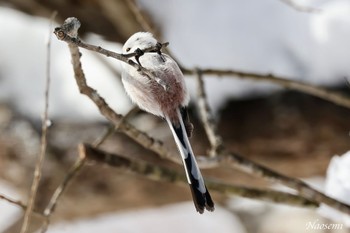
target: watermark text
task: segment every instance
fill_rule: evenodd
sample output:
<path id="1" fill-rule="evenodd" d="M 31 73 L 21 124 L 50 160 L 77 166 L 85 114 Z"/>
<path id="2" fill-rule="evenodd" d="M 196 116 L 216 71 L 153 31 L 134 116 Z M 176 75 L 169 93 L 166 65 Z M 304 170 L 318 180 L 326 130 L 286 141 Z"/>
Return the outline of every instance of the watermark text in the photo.
<path id="1" fill-rule="evenodd" d="M 316 221 L 310 221 L 306 223 L 306 230 L 339 230 L 343 229 L 343 224 L 341 223 L 324 223 L 319 221 L 319 219 L 314 220 Z"/>

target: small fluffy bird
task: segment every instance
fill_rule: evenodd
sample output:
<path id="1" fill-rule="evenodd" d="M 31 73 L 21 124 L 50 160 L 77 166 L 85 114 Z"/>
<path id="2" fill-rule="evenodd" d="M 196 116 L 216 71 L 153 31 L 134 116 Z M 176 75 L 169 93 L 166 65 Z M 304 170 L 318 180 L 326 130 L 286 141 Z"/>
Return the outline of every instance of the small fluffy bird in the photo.
<path id="1" fill-rule="evenodd" d="M 182 158 L 188 182 L 191 189 L 193 199 L 196 209 L 199 213 L 203 213 L 205 209 L 212 211 L 214 210 L 214 204 L 206 187 L 188 139 L 192 131 L 193 127 L 188 118 L 186 107 L 189 102 L 189 95 L 186 88 L 183 75 L 176 62 L 169 56 L 157 50 L 142 54 L 142 50 L 157 46 L 159 43 L 150 32 L 137 32 L 126 41 L 123 47 L 123 53 L 139 52 L 140 56 L 133 57 L 132 59 L 144 68 L 154 74 L 155 79 L 147 76 L 128 64 L 123 63 L 122 82 L 127 93 L 133 102 L 138 105 L 140 109 L 165 119 L 169 125 L 177 146 Z"/>

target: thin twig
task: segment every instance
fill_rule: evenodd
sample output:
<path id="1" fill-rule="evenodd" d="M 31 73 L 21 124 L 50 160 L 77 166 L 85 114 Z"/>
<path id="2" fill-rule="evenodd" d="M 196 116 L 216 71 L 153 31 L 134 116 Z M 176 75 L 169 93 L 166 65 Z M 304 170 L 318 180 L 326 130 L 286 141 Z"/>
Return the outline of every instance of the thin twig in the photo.
<path id="1" fill-rule="evenodd" d="M 27 206 L 20 201 L 18 200 L 14 200 L 13 198 L 5 196 L 6 195 L 0 194 L 0 199 L 6 200 L 6 201 L 19 207 L 24 210 L 28 209 L 27 208 Z M 43 218 L 43 217 L 42 213 L 38 212 L 35 210 L 33 210 L 32 213 L 39 217 Z"/>
<path id="2" fill-rule="evenodd" d="M 204 81 L 201 72 L 201 70 L 197 69 L 196 82 L 197 80 L 197 97 L 198 95 L 197 101 L 202 122 L 208 139 L 210 143 L 211 147 L 209 154 L 211 157 L 215 157 L 222 143 L 221 137 L 218 135 L 217 130 L 216 124 L 210 109 L 209 103 L 208 103 L 204 85 Z"/>
<path id="3" fill-rule="evenodd" d="M 93 146 L 97 148 L 104 143 L 107 139 L 109 137 L 115 132 L 115 126 L 113 125 L 108 125 L 108 126 L 107 130 L 92 143 Z"/>
<path id="4" fill-rule="evenodd" d="M 135 106 L 132 108 L 120 119 L 119 124 L 119 125 L 110 125 L 107 130 L 102 136 L 95 140 L 95 141 L 92 145 L 97 148 L 109 137 L 116 131 L 118 130 L 120 125 L 123 124 L 126 120 L 140 110 L 139 109 L 137 106 Z"/>
<path id="5" fill-rule="evenodd" d="M 44 211 L 44 215 L 47 216 L 48 216 L 54 211 L 55 207 L 57 204 L 57 202 L 69 184 L 72 179 L 73 178 L 77 175 L 81 168 L 84 164 L 85 161 L 83 159 L 79 158 L 70 169 L 64 179 L 60 186 L 55 190 L 55 192 L 50 200 L 49 204 L 47 206 Z M 78 153 L 80 153 L 79 150 Z"/>
<path id="6" fill-rule="evenodd" d="M 16 205 L 20 207 L 24 210 L 27 209 L 27 206 L 20 201 L 16 200 L 13 199 L 2 194 L 0 194 L 0 199 L 6 200 L 7 201 L 12 204 Z"/>
<path id="7" fill-rule="evenodd" d="M 336 92 L 328 90 L 324 88 L 297 81 L 285 79 L 285 78 L 269 74 L 267 75 L 255 74 L 257 73 L 242 72 L 234 70 L 209 69 L 201 69 L 202 76 L 203 75 L 230 76 L 244 79 L 248 79 L 256 81 L 266 81 L 275 84 L 279 85 L 285 88 L 299 91 L 310 95 L 315 96 L 335 104 L 343 107 L 350 108 L 350 100 L 349 96 L 346 96 Z M 184 74 L 191 75 L 196 75 L 196 69 L 183 69 Z"/>
<path id="8" fill-rule="evenodd" d="M 139 8 L 134 0 L 130 0 L 126 1 L 126 3 L 134 15 L 138 23 L 139 23 L 143 30 L 150 32 L 157 38 L 159 38 L 159 35 L 156 35 L 156 33 L 150 23 L 142 12 L 140 8 Z"/>
<path id="9" fill-rule="evenodd" d="M 72 181 L 74 177 L 76 177 L 79 172 L 83 166 L 85 162 L 85 159 L 83 159 L 83 156 L 79 156 L 75 163 L 70 169 L 64 178 L 64 179 L 57 189 L 55 191 L 50 200 L 48 205 L 47 206 L 44 211 L 45 220 L 41 228 L 41 233 L 45 233 L 47 230 L 48 226 L 50 222 L 50 218 L 55 209 L 56 206 L 60 198 L 61 197 L 68 186 Z M 78 151 L 79 155 L 82 151 Z"/>
<path id="10" fill-rule="evenodd" d="M 51 52 L 51 36 L 52 24 L 57 12 L 54 12 L 51 16 L 49 30 L 50 30 L 47 43 L 46 71 L 46 75 L 45 96 L 45 101 L 44 112 L 42 122 L 42 131 L 41 142 L 40 153 L 37 160 L 34 173 L 33 182 L 31 186 L 31 189 L 27 208 L 25 212 L 23 222 L 20 233 L 26 233 L 28 229 L 29 224 L 32 211 L 34 207 L 34 203 L 35 201 L 38 188 L 41 178 L 42 167 L 46 153 L 47 141 L 48 119 L 49 96 L 50 86 L 50 66 L 51 58 L 50 60 Z"/>

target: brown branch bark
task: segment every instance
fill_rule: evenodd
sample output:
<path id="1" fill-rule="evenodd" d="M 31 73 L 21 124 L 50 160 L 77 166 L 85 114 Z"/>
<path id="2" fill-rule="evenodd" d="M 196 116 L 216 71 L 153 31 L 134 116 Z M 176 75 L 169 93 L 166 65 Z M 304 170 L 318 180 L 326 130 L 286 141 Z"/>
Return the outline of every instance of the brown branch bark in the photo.
<path id="1" fill-rule="evenodd" d="M 197 80 L 197 102 L 201 118 L 206 134 L 211 146 L 209 153 L 210 156 L 213 157 L 217 156 L 218 152 L 218 151 L 222 145 L 222 140 L 217 131 L 216 122 L 215 124 L 214 118 L 211 112 L 210 107 L 208 103 L 204 85 L 204 82 L 201 71 L 200 69 L 197 69 L 196 82 Z"/>
<path id="2" fill-rule="evenodd" d="M 33 210 L 37 192 L 41 178 L 42 168 L 44 161 L 46 153 L 47 142 L 48 120 L 49 97 L 50 85 L 50 64 L 51 58 L 50 60 L 51 52 L 51 37 L 52 23 L 57 13 L 55 11 L 51 17 L 49 28 L 49 35 L 47 43 L 47 55 L 46 62 L 47 60 L 46 69 L 46 79 L 45 92 L 44 96 L 45 102 L 43 117 L 42 122 L 42 131 L 41 142 L 40 153 L 37 159 L 34 174 L 33 180 L 30 191 L 28 204 L 25 211 L 23 223 L 20 232 L 25 233 L 28 231 L 28 227 L 30 223 L 31 214 Z"/>
<path id="3" fill-rule="evenodd" d="M 79 154 L 81 160 L 103 163 L 127 171 L 131 171 L 137 174 L 152 180 L 175 183 L 182 185 L 187 185 L 187 180 L 184 174 L 181 174 L 171 169 L 143 161 L 127 158 L 113 153 L 109 153 L 86 144 L 80 144 L 78 147 L 80 152 Z M 272 190 L 265 190 L 247 187 L 237 186 L 221 182 L 207 177 L 206 180 L 206 184 L 209 189 L 214 190 L 222 194 L 229 195 L 229 196 L 233 195 L 276 203 L 280 203 L 303 207 L 314 208 L 319 206 L 319 202 L 311 201 L 301 196 L 291 194 Z"/>
<path id="4" fill-rule="evenodd" d="M 277 76 L 271 74 L 265 75 L 253 73 L 237 71 L 235 70 L 208 69 L 201 69 L 202 76 L 204 75 L 228 76 L 257 81 L 263 81 L 272 83 L 288 89 L 299 91 L 325 100 L 335 104 L 343 107 L 350 108 L 350 97 L 341 94 L 333 91 L 331 91 L 321 87 L 311 85 L 303 82 L 285 79 L 285 78 Z M 196 69 L 187 69 L 183 68 L 183 73 L 189 75 L 196 75 Z"/>
<path id="5" fill-rule="evenodd" d="M 282 174 L 272 170 L 266 167 L 249 160 L 238 154 L 228 151 L 223 147 L 222 151 L 218 154 L 219 166 L 235 168 L 240 170 L 274 182 L 277 182 L 287 186 L 297 191 L 302 196 L 308 199 L 319 203 L 323 203 L 346 214 L 350 215 L 350 206 L 326 195 L 319 191 L 313 188 L 309 185 L 302 181 Z"/>

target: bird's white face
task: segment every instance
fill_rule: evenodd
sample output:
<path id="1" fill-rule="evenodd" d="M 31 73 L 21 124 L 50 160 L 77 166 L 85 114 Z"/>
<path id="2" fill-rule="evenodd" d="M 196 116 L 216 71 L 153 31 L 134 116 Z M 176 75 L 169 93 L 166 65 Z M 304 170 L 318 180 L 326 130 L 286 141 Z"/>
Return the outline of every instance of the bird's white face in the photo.
<path id="1" fill-rule="evenodd" d="M 133 52 L 138 48 L 142 50 L 156 45 L 157 44 L 157 40 L 155 39 L 151 33 L 147 32 L 137 32 L 128 39 L 125 43 L 123 47 L 123 53 L 126 53 Z"/>

